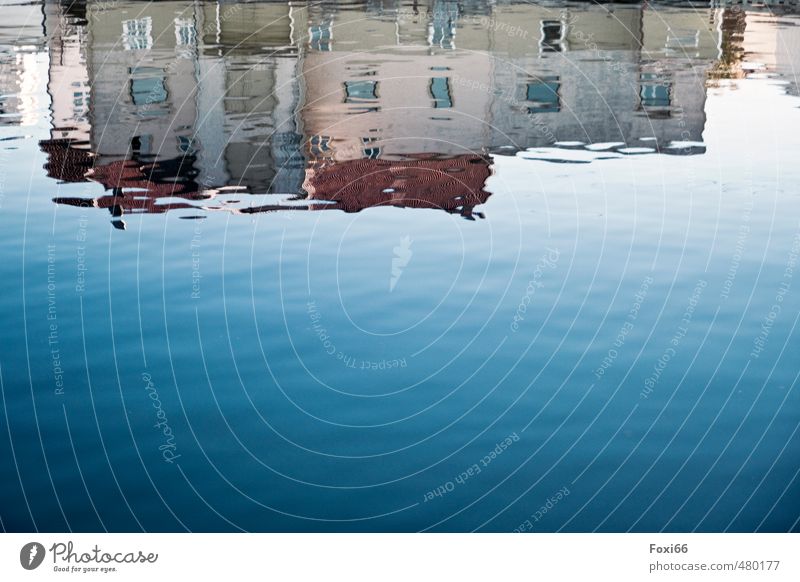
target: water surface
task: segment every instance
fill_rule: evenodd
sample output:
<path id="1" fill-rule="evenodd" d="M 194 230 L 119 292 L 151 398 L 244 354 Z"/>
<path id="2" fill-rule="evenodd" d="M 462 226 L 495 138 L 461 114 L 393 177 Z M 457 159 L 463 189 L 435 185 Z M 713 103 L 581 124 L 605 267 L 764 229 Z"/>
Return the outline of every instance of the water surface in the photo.
<path id="1" fill-rule="evenodd" d="M 798 258 L 800 251 L 800 105 L 796 73 L 800 64 L 800 20 L 791 3 L 774 8 L 678 3 L 619 4 L 508 2 L 76 2 L 3 0 L 0 30 L 0 275 L 3 484 L 0 488 L 0 520 L 8 531 L 787 531 L 799 529 Z"/>

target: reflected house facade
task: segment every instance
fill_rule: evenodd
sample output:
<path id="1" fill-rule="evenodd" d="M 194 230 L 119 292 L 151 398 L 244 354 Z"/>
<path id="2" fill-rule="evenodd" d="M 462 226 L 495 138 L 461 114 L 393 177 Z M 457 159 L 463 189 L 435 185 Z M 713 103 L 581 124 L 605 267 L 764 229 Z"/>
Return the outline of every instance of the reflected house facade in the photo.
<path id="1" fill-rule="evenodd" d="M 147 4 L 104 3 L 101 11 L 87 1 L 85 19 L 77 19 L 56 0 L 44 0 L 45 27 L 50 53 L 50 91 L 53 125 L 51 139 L 41 143 L 49 158 L 47 172 L 59 181 L 99 181 L 109 192 L 100 198 L 56 198 L 56 202 L 108 208 L 114 214 L 200 208 L 248 213 L 288 208 L 358 210 L 378 205 L 435 208 L 480 217 L 472 210 L 489 198 L 482 185 L 491 173 L 491 155 L 574 142 L 651 146 L 665 153 L 702 153 L 706 73 L 719 56 L 719 11 L 679 11 L 635 5 L 614 7 L 613 18 L 603 6 L 557 8 L 526 3 L 428 1 L 408 4 L 369 1 L 362 5 L 270 2 L 245 3 L 170 1 Z M 257 204 L 248 195 L 233 203 L 220 194 L 228 186 L 254 194 L 278 194 L 309 202 L 305 205 Z M 668 147 L 690 141 L 693 147 Z"/>
<path id="2" fill-rule="evenodd" d="M 284 112 L 284 125 L 291 124 L 291 112 L 296 103 L 296 88 L 292 87 L 295 59 L 263 58 L 264 40 L 277 45 L 289 42 L 288 37 L 275 38 L 270 27 L 262 37 L 251 32 L 248 39 L 262 48 L 259 55 L 227 30 L 228 25 L 236 29 L 236 17 L 248 18 L 256 33 L 256 18 L 278 22 L 287 20 L 287 6 L 278 4 L 258 5 L 282 12 L 278 14 L 241 15 L 254 7 L 247 5 L 230 5 L 222 20 L 214 5 L 185 2 L 157 2 L 135 12 L 129 3 L 118 3 L 93 12 L 87 23 L 86 67 L 91 74 L 92 100 L 91 146 L 101 162 L 129 157 L 131 153 L 168 159 L 191 156 L 201 159 L 196 168 L 199 182 L 215 184 L 234 180 L 271 183 L 271 176 L 258 173 L 262 165 L 256 151 L 241 155 L 247 144 L 258 140 L 262 150 L 270 153 L 262 142 L 275 126 L 274 119 Z M 51 91 L 53 95 L 68 95 L 72 77 L 88 75 L 82 68 L 74 67 L 70 72 L 52 75 L 65 81 Z M 223 51 L 219 44 L 228 38 L 234 48 Z M 59 11 L 58 4 L 46 4 L 48 11 Z M 255 139 L 253 127 L 259 128 Z"/>
<path id="3" fill-rule="evenodd" d="M 645 140 L 658 145 L 666 153 L 699 153 L 703 149 L 668 148 L 676 142 L 700 142 L 705 121 L 705 77 L 719 53 L 715 12 L 651 9 L 638 5 L 614 7 L 612 18 L 604 6 L 591 5 L 561 9 L 528 3 L 512 4 L 492 13 L 491 20 L 460 11 L 456 3 L 433 3 L 421 15 L 370 22 L 370 34 L 366 39 L 360 30 L 362 19 L 351 15 L 340 24 L 327 15 L 312 21 L 317 51 L 307 55 L 303 67 L 307 101 L 315 106 L 302 111 L 306 132 L 332 149 L 336 158 L 351 159 L 365 151 L 380 149 L 382 155 L 430 152 L 517 150 L 568 141 L 591 143 L 619 142 L 631 147 Z M 443 31 L 436 28 L 436 6 L 450 6 L 450 24 Z"/>
<path id="4" fill-rule="evenodd" d="M 323 10 L 310 11 L 309 50 L 302 62 L 302 74 L 305 106 L 299 114 L 308 139 L 305 151 L 308 162 L 303 188 L 309 199 L 331 201 L 335 204 L 322 206 L 353 212 L 376 206 L 436 208 L 471 219 L 483 215 L 473 210 L 490 197 L 483 187 L 491 172 L 491 161 L 485 150 L 489 134 L 485 121 L 488 99 L 479 93 L 467 94 L 455 106 L 451 76 L 454 70 L 471 70 L 489 81 L 492 61 L 488 54 L 453 52 L 452 43 L 458 8 L 456 3 L 439 3 L 439 11 L 420 11 L 419 15 L 376 17 L 369 21 L 369 35 L 364 34 L 364 22 L 373 6 L 364 6 L 364 15 L 350 14 L 340 22 Z"/>
<path id="5" fill-rule="evenodd" d="M 37 53 L 46 42 L 41 25 L 41 8 L 34 4 L 17 3 L 2 6 L 3 21 L 0 25 L 0 35 L 4 50 L 0 50 L 0 125 L 24 126 L 37 124 L 40 109 L 47 104 L 40 103 L 35 89 L 39 84 L 40 68 L 37 64 Z"/>
<path id="6" fill-rule="evenodd" d="M 604 7 L 594 6 L 561 10 L 530 4 L 515 4 L 491 13 L 491 23 L 454 2 L 432 2 L 416 13 L 407 11 L 369 21 L 369 35 L 364 35 L 364 23 L 375 8 L 368 2 L 360 15 L 350 13 L 340 22 L 325 10 L 310 11 L 310 48 L 302 66 L 306 107 L 301 112 L 303 126 L 308 136 L 307 155 L 311 163 L 303 186 L 312 199 L 324 191 L 330 199 L 330 174 L 352 175 L 355 160 L 364 171 L 381 175 L 381 169 L 371 159 L 399 161 L 422 156 L 458 157 L 553 145 L 559 142 L 614 143 L 627 147 L 644 145 L 666 153 L 696 154 L 705 151 L 701 143 L 705 117 L 705 75 L 719 54 L 714 14 L 648 10 L 640 6 L 617 6 L 612 19 Z M 398 190 L 378 179 L 370 192 L 358 186 L 362 200 L 390 205 Z M 461 195 L 455 188 L 451 193 L 454 199 Z"/>
<path id="7" fill-rule="evenodd" d="M 437 209 L 471 220 L 485 216 L 474 208 L 486 202 L 490 194 L 483 188 L 491 173 L 491 161 L 488 155 L 467 155 L 445 156 L 405 156 L 402 160 L 379 159 L 366 157 L 332 162 L 318 159 L 309 163 L 304 184 L 306 204 L 292 206 L 292 210 L 341 210 L 347 212 L 358 212 L 368 208 L 387 207 Z M 237 211 L 244 214 L 285 210 L 287 206 L 277 205 L 248 206 Z"/>
<path id="8" fill-rule="evenodd" d="M 796 96 L 800 95 L 800 84 L 797 79 L 800 68 L 800 30 L 794 17 L 800 9 L 800 0 L 765 1 L 757 4 L 730 0 L 715 0 L 714 4 L 720 6 L 721 19 L 720 32 L 721 36 L 720 45 L 722 55 L 713 75 L 713 79 L 733 79 L 745 77 L 746 73 L 765 67 L 770 71 L 778 72 L 786 83 L 786 93 Z"/>
<path id="9" fill-rule="evenodd" d="M 510 88 L 503 98 L 493 102 L 491 118 L 496 129 L 492 144 L 497 147 L 509 142 L 516 147 L 546 146 L 556 141 L 582 142 L 588 144 L 619 143 L 626 147 L 651 146 L 665 153 L 701 153 L 705 148 L 674 148 L 669 146 L 683 142 L 701 142 L 705 122 L 706 74 L 719 55 L 715 15 L 706 11 L 689 12 L 635 5 L 615 6 L 611 18 L 604 6 L 592 5 L 582 9 L 571 8 L 561 11 L 556 18 L 541 7 L 529 6 L 507 15 L 509 26 L 520 19 L 529 23 L 540 22 L 539 54 L 531 55 L 518 40 L 501 34 L 492 44 L 509 55 L 507 61 L 497 63 L 494 85 Z M 519 123 L 519 109 L 529 114 L 528 123 Z"/>
<path id="10" fill-rule="evenodd" d="M 206 140 L 216 139 L 221 142 L 214 148 L 226 171 L 227 183 L 247 186 L 252 192 L 296 194 L 302 185 L 304 161 L 301 151 L 302 137 L 294 113 L 300 106 L 299 65 L 302 41 L 305 35 L 306 9 L 280 2 L 273 3 L 219 4 L 219 11 L 206 8 L 214 25 L 204 27 L 199 52 L 201 80 L 214 78 L 216 87 L 204 87 L 204 97 L 209 101 L 208 110 L 216 103 L 215 127 L 206 132 Z M 226 181 L 218 179 L 215 184 L 222 184 Z"/>
<path id="11" fill-rule="evenodd" d="M 96 11 L 91 1 L 86 8 L 90 16 L 76 26 L 83 31 L 82 56 L 65 62 L 57 54 L 74 31 L 60 2 L 45 2 L 45 24 L 51 47 L 50 95 L 53 114 L 52 139 L 40 143 L 49 156 L 48 175 L 63 181 L 93 181 L 102 184 L 110 193 L 97 198 L 56 198 L 56 203 L 107 208 L 115 215 L 134 212 L 160 213 L 172 209 L 189 209 L 207 205 L 221 186 L 236 185 L 253 192 L 298 192 L 302 186 L 304 164 L 293 114 L 298 105 L 297 58 L 288 24 L 292 8 L 283 3 L 222 5 L 184 1 L 139 4 L 125 2 L 106 4 Z M 91 111 L 89 124 L 74 123 L 85 116 L 72 101 L 75 79 L 84 79 Z"/>
<path id="12" fill-rule="evenodd" d="M 92 146 L 91 141 L 92 127 L 90 119 L 91 89 L 86 51 L 88 44 L 85 11 L 75 11 L 71 4 L 56 2 L 44 5 L 44 31 L 46 36 L 49 61 L 47 92 L 50 99 L 51 124 L 50 139 L 41 142 L 40 146 L 48 155 L 48 161 L 45 167 L 48 175 L 65 182 L 83 182 L 87 173 L 92 169 Z"/>

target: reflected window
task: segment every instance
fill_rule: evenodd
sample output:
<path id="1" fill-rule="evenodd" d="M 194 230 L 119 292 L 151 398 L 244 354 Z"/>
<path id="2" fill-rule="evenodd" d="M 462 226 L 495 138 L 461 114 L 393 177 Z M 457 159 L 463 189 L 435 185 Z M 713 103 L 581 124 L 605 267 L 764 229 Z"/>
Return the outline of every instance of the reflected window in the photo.
<path id="1" fill-rule="evenodd" d="M 147 50 L 151 48 L 153 44 L 152 33 L 152 19 L 148 17 L 122 21 L 123 33 L 123 45 L 126 50 Z"/>
<path id="2" fill-rule="evenodd" d="M 432 21 L 429 27 L 429 43 L 434 46 L 438 46 L 444 48 L 455 48 L 454 40 L 456 33 L 456 26 L 459 15 L 459 11 L 458 2 L 454 1 L 443 0 L 434 3 L 432 14 Z"/>
<path id="3" fill-rule="evenodd" d="M 180 151 L 187 155 L 194 155 L 196 152 L 195 144 L 194 143 L 194 139 L 188 136 L 178 136 L 178 147 Z"/>
<path id="4" fill-rule="evenodd" d="M 541 23 L 540 50 L 544 52 L 559 52 L 563 50 L 562 43 L 564 36 L 564 29 L 561 21 L 551 20 L 543 20 Z"/>
<path id="5" fill-rule="evenodd" d="M 138 106 L 143 106 L 163 103 L 167 101 L 168 94 L 166 89 L 164 73 L 162 69 L 154 67 L 135 67 L 130 70 L 131 80 L 130 91 L 133 103 Z"/>
<path id="6" fill-rule="evenodd" d="M 314 135 L 309 138 L 309 151 L 314 156 L 322 156 L 328 153 L 331 149 L 330 144 L 331 140 L 330 136 L 322 135 Z"/>
<path id="7" fill-rule="evenodd" d="M 195 46 L 196 32 L 194 22 L 190 19 L 177 18 L 174 20 L 175 30 L 176 45 L 181 46 Z"/>
<path id="8" fill-rule="evenodd" d="M 451 94 L 450 81 L 448 77 L 436 77 L 431 80 L 429 89 L 434 102 L 434 108 L 449 108 L 453 106 Z"/>
<path id="9" fill-rule="evenodd" d="M 640 76 L 640 101 L 643 108 L 668 108 L 671 104 L 671 98 L 670 83 L 655 73 L 642 73 Z"/>
<path id="10" fill-rule="evenodd" d="M 361 107 L 353 108 L 350 113 L 357 114 L 373 112 L 377 112 L 380 108 L 376 105 L 378 98 L 378 81 L 348 81 L 344 83 L 346 96 L 345 103 L 351 104 L 362 105 Z"/>
<path id="11" fill-rule="evenodd" d="M 346 103 L 358 103 L 373 102 L 377 100 L 378 81 L 345 81 Z"/>
<path id="12" fill-rule="evenodd" d="M 560 101 L 559 94 L 560 84 L 558 76 L 547 76 L 532 81 L 527 84 L 526 99 L 531 103 L 528 108 L 529 113 L 541 113 L 556 112 L 560 111 Z"/>
<path id="13" fill-rule="evenodd" d="M 139 136 L 134 136 L 131 140 L 131 151 L 134 156 L 146 156 L 152 153 L 152 135 L 141 135 Z"/>
<path id="14" fill-rule="evenodd" d="M 331 51 L 332 39 L 332 21 L 328 20 L 309 28 L 309 46 L 311 50 L 322 51 Z"/>
<path id="15" fill-rule="evenodd" d="M 677 32 L 670 30 L 668 33 L 665 48 L 665 54 L 676 54 L 680 56 L 691 56 L 686 52 L 690 49 L 697 49 L 700 45 L 700 30 L 695 30 L 691 31 Z"/>
<path id="16" fill-rule="evenodd" d="M 370 159 L 378 159 L 381 152 L 381 148 L 374 143 L 377 142 L 377 138 L 371 137 L 362 138 L 362 142 L 365 146 L 363 152 L 364 157 Z"/>

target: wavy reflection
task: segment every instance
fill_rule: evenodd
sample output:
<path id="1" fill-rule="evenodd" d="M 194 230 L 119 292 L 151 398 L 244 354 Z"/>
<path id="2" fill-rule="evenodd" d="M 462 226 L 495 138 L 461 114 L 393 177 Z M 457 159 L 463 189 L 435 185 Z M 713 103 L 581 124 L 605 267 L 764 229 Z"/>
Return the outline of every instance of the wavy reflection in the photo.
<path id="1" fill-rule="evenodd" d="M 494 155 L 519 155 L 533 161 L 580 162 L 634 154 L 702 155 L 707 80 L 735 76 L 741 68 L 743 12 L 734 8 L 687 9 L 654 5 L 539 4 L 527 2 L 388 2 L 302 4 L 261 2 L 242 4 L 178 1 L 141 4 L 45 1 L 43 25 L 48 50 L 51 139 L 40 142 L 49 176 L 63 183 L 90 182 L 100 185 L 106 194 L 55 196 L 55 203 L 108 209 L 120 228 L 123 214 L 223 210 L 247 214 L 287 209 L 359 211 L 377 206 L 437 209 L 475 219 L 489 196 L 484 187 Z M 233 189 L 240 194 L 234 201 L 218 194 Z M 280 199 L 263 204 L 263 195 Z"/>

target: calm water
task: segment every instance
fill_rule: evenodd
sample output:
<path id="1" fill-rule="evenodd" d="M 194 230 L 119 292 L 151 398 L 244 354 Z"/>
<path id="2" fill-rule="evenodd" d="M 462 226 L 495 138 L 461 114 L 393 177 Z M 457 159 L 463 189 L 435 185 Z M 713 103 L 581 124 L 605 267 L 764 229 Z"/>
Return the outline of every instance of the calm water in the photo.
<path id="1" fill-rule="evenodd" d="M 0 288 L 2 381 L 0 518 L 4 530 L 553 531 L 797 531 L 800 517 L 800 330 L 800 97 L 800 19 L 791 3 L 773 10 L 724 4 L 575 4 L 524 2 L 128 2 L 2 1 L 0 29 Z"/>

